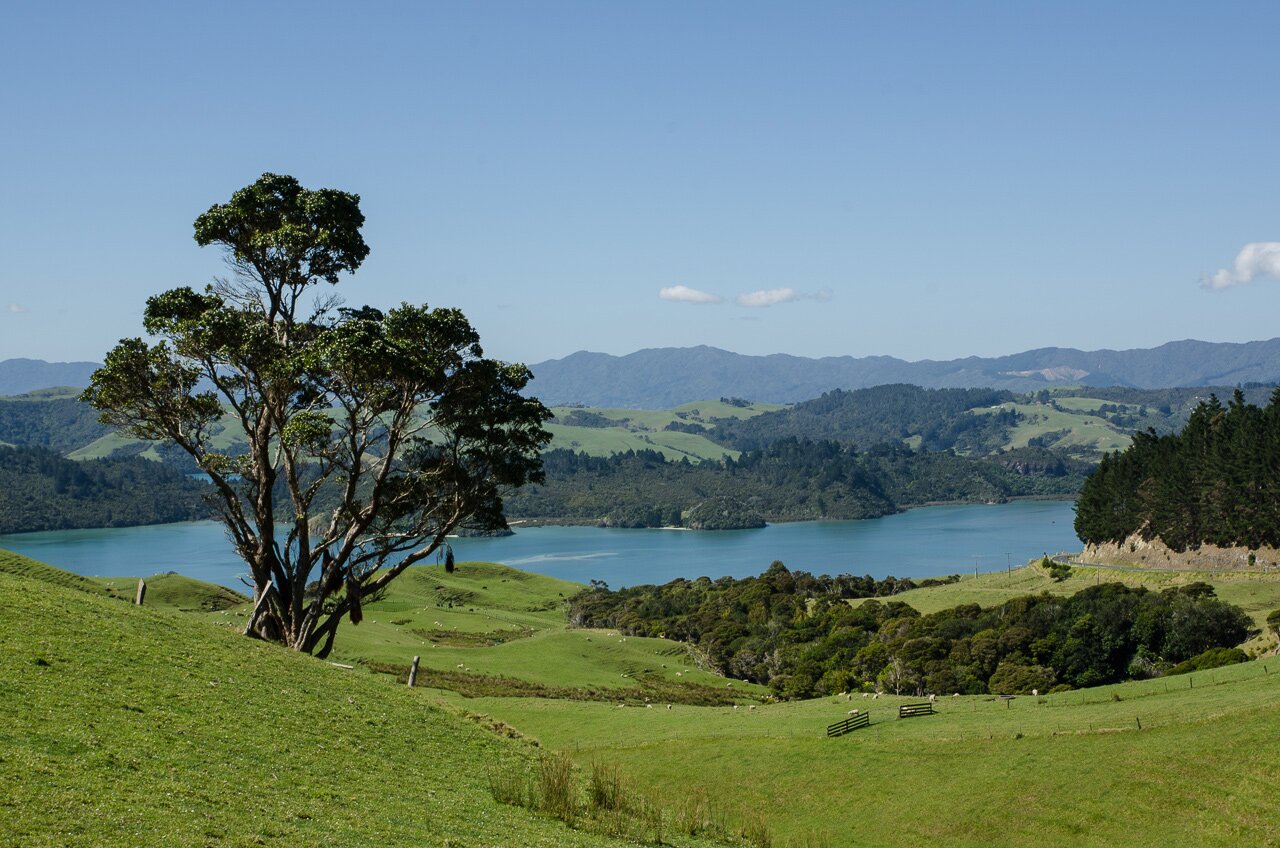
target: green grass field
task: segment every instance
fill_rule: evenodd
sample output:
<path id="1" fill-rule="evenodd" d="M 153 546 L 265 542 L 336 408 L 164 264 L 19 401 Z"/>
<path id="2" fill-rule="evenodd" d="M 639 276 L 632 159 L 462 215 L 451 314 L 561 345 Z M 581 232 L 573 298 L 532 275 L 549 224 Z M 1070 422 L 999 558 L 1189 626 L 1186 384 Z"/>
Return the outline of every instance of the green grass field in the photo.
<path id="1" fill-rule="evenodd" d="M 687 457 L 692 462 L 721 459 L 725 454 L 737 460 L 740 452 L 722 447 L 702 434 L 665 430 L 666 425 L 679 421 L 701 424 L 712 429 L 714 418 L 745 418 L 784 408 L 783 405 L 754 403 L 744 407 L 736 406 L 716 400 L 691 402 L 670 410 L 647 410 L 600 408 L 554 407 L 552 411 L 561 422 L 576 412 L 598 415 L 617 423 L 615 427 L 584 427 L 552 421 L 546 428 L 554 435 L 550 449 L 564 448 L 599 456 L 634 450 L 656 450 L 673 462 Z"/>
<path id="2" fill-rule="evenodd" d="M 529 749 L 490 736 L 456 716 L 467 713 L 569 755 L 585 774 L 594 763 L 614 764 L 637 791 L 674 811 L 697 808 L 734 826 L 762 819 L 777 846 L 909 846 L 933 839 L 960 846 L 1056 846 L 1279 845 L 1272 795 L 1280 772 L 1280 658 L 1272 657 L 1206 672 L 1008 701 L 990 696 L 942 697 L 935 716 L 899 720 L 896 706 L 916 699 L 853 696 L 771 704 L 762 689 L 709 674 L 677 643 L 567 627 L 561 605 L 577 585 L 483 563 L 461 563 L 452 576 L 437 566 L 411 568 L 378 603 L 367 604 L 361 626 L 344 625 L 331 660 L 356 667 L 350 671 L 244 639 L 221 625 L 242 623 L 243 608 L 208 610 L 214 587 L 153 581 L 157 606 L 140 609 L 107 596 L 108 579 L 82 579 L 12 555 L 0 557 L 0 602 L 21 612 L 0 631 L 8 655 L 33 659 L 0 666 L 0 694 L 13 715 L 0 733 L 0 779 L 16 785 L 17 844 L 94 844 L 83 811 L 109 797 L 103 844 L 596 844 L 595 839 L 489 800 L 485 773 L 528 763 Z M 1161 587 L 1202 577 L 1257 618 L 1280 605 L 1280 577 L 1081 569 L 1059 584 L 1035 566 L 896 596 L 924 611 L 970 602 L 990 605 L 1029 591 L 1072 592 L 1105 578 Z M 267 804 L 232 814 L 268 784 L 261 774 L 237 784 L 239 770 L 264 761 L 285 788 Z M 380 782 L 402 788 L 363 816 L 339 819 L 348 804 Z M 823 731 L 853 708 L 870 712 L 872 726 L 833 740 Z M 420 655 L 428 690 L 398 687 L 413 655 Z M 93 687 L 55 675 L 71 665 L 93 668 Z M 284 706 L 296 711 L 275 731 L 266 715 Z M 339 778 L 327 765 L 334 750 L 346 757 Z M 430 825 L 412 822 L 415 810 L 429 810 Z M 723 698 L 707 707 L 706 692 Z"/>
<path id="3" fill-rule="evenodd" d="M 1116 428 L 1102 418 L 1059 411 L 1047 406 L 1036 404 L 1005 403 L 993 408 L 972 409 L 975 414 L 991 414 L 1001 409 L 1013 409 L 1025 416 L 1012 430 L 1004 448 L 1015 448 L 1026 447 L 1030 439 L 1063 430 L 1069 431 L 1053 442 L 1052 447 L 1069 449 L 1080 448 L 1104 452 L 1123 449 L 1131 442 L 1130 435 Z M 1063 399 L 1092 402 L 1094 399 Z"/>
<path id="4" fill-rule="evenodd" d="M 0 846 L 599 846 L 632 844 L 566 828 L 557 821 L 493 801 L 490 781 L 493 774 L 532 772 L 537 751 L 494 734 L 420 690 L 408 690 L 388 677 L 350 671 L 233 634 L 198 616 L 127 604 L 64 578 L 6 556 L 7 568 L 0 572 L 0 639 L 4 660 L 0 665 Z M 668 833 L 668 844 L 699 844 Z"/>
<path id="5" fill-rule="evenodd" d="M 691 463 L 705 460 L 718 460 L 725 455 L 737 458 L 740 452 L 717 445 L 703 435 L 671 431 L 636 431 L 623 428 L 601 428 L 572 426 L 550 423 L 545 428 L 553 435 L 550 449 L 563 448 L 596 456 L 603 456 L 630 451 L 653 450 L 662 453 L 667 460 L 676 461 L 687 457 Z"/>

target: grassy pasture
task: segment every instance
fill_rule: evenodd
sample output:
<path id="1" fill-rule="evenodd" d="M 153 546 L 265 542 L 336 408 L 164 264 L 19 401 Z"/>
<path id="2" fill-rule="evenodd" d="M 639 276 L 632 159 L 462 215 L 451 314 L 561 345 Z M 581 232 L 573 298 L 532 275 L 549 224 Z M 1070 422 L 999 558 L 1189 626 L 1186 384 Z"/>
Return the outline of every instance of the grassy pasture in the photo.
<path id="1" fill-rule="evenodd" d="M 121 603 L 101 595 L 16 573 L 20 563 L 0 573 L 0 642 L 5 660 L 0 666 L 0 844 L 8 846 L 456 846 L 620 846 L 630 843 L 567 829 L 554 821 L 493 801 L 489 781 L 495 771 L 532 771 L 535 753 L 528 746 L 498 737 L 418 691 L 393 685 L 390 678 L 341 669 L 227 632 L 196 616 Z M 669 834 L 668 844 L 700 844 Z"/>
<path id="2" fill-rule="evenodd" d="M 321 833 L 364 783 L 337 785 L 326 778 L 320 758 L 350 735 L 376 740 L 379 751 L 413 749 L 412 760 L 378 764 L 356 751 L 355 767 L 402 788 L 406 767 L 417 798 L 395 797 L 374 823 L 345 821 L 324 844 L 448 844 L 401 819 L 415 803 L 455 810 L 434 819 L 430 832 L 455 844 L 598 844 L 517 810 L 490 805 L 479 770 L 495 767 L 481 748 L 518 767 L 526 752 L 452 721 L 459 710 L 511 727 L 573 758 L 585 773 L 593 762 L 614 763 L 639 791 L 673 809 L 706 802 L 733 823 L 763 815 L 778 846 L 908 846 L 931 840 L 962 846 L 1129 845 L 1280 845 L 1272 797 L 1280 771 L 1280 657 L 1195 674 L 1008 701 L 988 696 L 939 698 L 939 715 L 898 721 L 896 707 L 912 698 L 845 696 L 772 704 L 759 701 L 762 689 L 734 682 L 738 708 L 639 700 L 643 678 L 671 687 L 725 687 L 726 680 L 698 670 L 682 645 L 566 627 L 561 604 L 577 585 L 483 563 L 461 563 L 452 576 L 437 566 L 412 568 L 366 611 L 362 625 L 342 628 L 333 659 L 358 666 L 346 672 L 208 627 L 208 621 L 237 622 L 237 609 L 184 617 L 53 587 L 58 604 L 73 594 L 100 609 L 88 631 L 103 632 L 102 619 L 122 616 L 129 627 L 122 662 L 113 653 L 119 634 L 90 661 L 104 666 L 110 722 L 90 715 L 91 726 L 112 728 L 111 757 L 99 762 L 83 731 L 59 730 L 74 741 L 61 766 L 88 757 L 95 789 L 114 799 L 121 794 L 100 771 L 130 761 L 177 799 L 160 802 L 162 812 L 120 813 L 106 844 L 163 844 L 134 838 L 151 827 L 184 844 L 196 832 L 163 818 L 178 808 L 202 812 L 211 844 L 254 844 L 246 832 L 271 844 L 321 844 Z M 969 602 L 989 605 L 1021 593 L 1075 591 L 1099 580 L 1137 581 L 1154 588 L 1202 578 L 1256 616 L 1280 605 L 1280 582 L 1265 575 L 1204 575 L 1077 568 L 1066 583 L 1056 583 L 1034 566 L 896 596 L 926 611 Z M 222 682 L 268 672 L 262 661 L 309 670 L 278 687 L 305 705 L 330 682 L 361 707 L 326 702 L 287 727 L 287 742 L 250 733 L 183 739 L 199 696 L 223 698 Z M 283 800 L 232 825 L 209 805 L 241 803 L 254 787 L 236 787 L 225 764 L 196 790 L 172 777 L 197 768 L 197 744 L 243 765 L 255 740 L 291 781 L 289 798 L 303 798 L 311 819 L 271 818 L 287 807 Z M 426 668 L 481 681 L 516 680 L 558 689 L 551 697 L 517 697 L 493 688 L 476 698 L 441 689 L 411 693 L 359 668 L 379 664 L 405 669 L 415 653 Z M 38 793 L 52 792 L 54 810 L 80 810 L 57 766 L 20 788 L 21 834 L 37 833 L 57 817 L 35 806 Z M 169 647 L 171 674 L 185 675 L 193 693 L 166 681 L 153 693 L 148 682 L 163 663 L 155 656 L 140 666 L 135 641 L 181 630 L 191 642 Z M 0 732 L 0 772 L 33 763 L 31 722 L 24 714 L 15 731 Z M 872 726 L 838 739 L 825 739 L 824 728 L 855 709 L 870 711 Z M 164 716 L 161 745 L 130 725 L 141 721 L 112 697 Z M 60 626 L 25 643 L 46 650 L 93 640 Z M 56 569 L 0 556 L 0 571 L 56 577 Z M 617 700 L 583 700 L 566 691 L 576 686 L 613 691 Z M 410 733 L 399 727 L 401 708 L 425 711 Z M 249 700 L 270 699 L 275 687 L 254 682 Z M 81 831 L 74 833 L 42 844 L 91 844 Z M 100 582 L 68 576 L 80 588 L 104 594 Z M 490 829 L 454 830 L 475 815 Z M 284 750 L 300 752 L 304 762 L 287 766 Z M 13 688 L 0 666 L 0 697 Z M 213 713 L 231 722 L 230 707 L 218 704 Z M 2 574 L 0 602 L 8 582 L 27 579 Z M 465 751 L 448 750 L 451 732 Z M 0 644 L 18 644 L 0 628 Z M 47 698 L 32 709 L 43 717 Z M 189 598 L 174 608 L 196 609 Z"/>
<path id="3" fill-rule="evenodd" d="M 736 459 L 740 452 L 717 445 L 703 435 L 671 431 L 635 431 L 622 427 L 598 428 L 563 425 L 552 422 L 545 427 L 553 435 L 550 449 L 563 448 L 596 456 L 603 456 L 630 451 L 653 450 L 660 452 L 671 462 L 687 457 L 689 461 L 718 460 L 726 454 Z"/>
<path id="4" fill-rule="evenodd" d="M 336 641 L 332 659 L 347 662 L 373 662 L 406 668 L 414 655 L 420 655 L 422 667 L 444 672 L 520 680 L 545 686 L 617 690 L 620 700 L 644 681 L 724 687 L 726 680 L 698 669 L 683 646 L 670 640 L 624 637 L 612 631 L 569 629 L 564 620 L 563 601 L 580 589 L 581 585 L 488 563 L 463 562 L 451 576 L 438 566 L 421 566 L 410 569 L 392 584 L 385 599 L 366 606 L 364 621 L 358 627 L 343 626 Z M 762 696 L 767 690 L 761 687 L 736 682 L 737 691 Z M 491 633 L 493 640 L 478 638 Z"/>
<path id="5" fill-rule="evenodd" d="M 754 403 L 742 408 L 716 400 L 691 402 L 669 410 L 654 410 L 564 407 L 555 407 L 551 409 L 561 421 L 574 412 L 593 413 L 617 423 L 615 427 L 584 427 L 552 422 L 546 428 L 554 435 L 550 448 L 565 448 L 600 456 L 631 450 L 656 450 L 673 462 L 687 457 L 691 462 L 718 460 L 725 454 L 737 459 L 740 452 L 722 447 L 701 434 L 664 430 L 669 423 L 681 421 L 712 427 L 714 418 L 746 418 L 766 412 L 786 408 L 782 405 Z"/>
<path id="6" fill-rule="evenodd" d="M 1054 448 L 1087 448 L 1105 452 L 1122 449 L 1128 446 L 1131 440 L 1130 434 L 1119 430 L 1103 419 L 1093 416 L 1068 413 L 1037 404 L 1004 403 L 996 407 L 971 410 L 976 414 L 991 414 L 1002 409 L 1014 409 L 1025 417 L 1011 431 L 1006 448 L 1026 447 L 1030 439 L 1052 432 L 1063 430 L 1071 431 L 1053 443 Z"/>
<path id="7" fill-rule="evenodd" d="M 1280 717 L 1280 658 L 1195 674 L 1007 702 L 990 696 L 941 698 L 938 716 L 897 721 L 895 708 L 909 698 L 827 698 L 777 704 L 742 702 L 734 706 L 589 702 L 558 698 L 440 695 L 447 703 L 503 721 L 551 748 L 567 752 L 584 768 L 595 761 L 614 763 L 644 791 L 673 806 L 698 798 L 719 799 L 730 818 L 763 809 L 780 844 L 844 846 L 913 845 L 930 838 L 960 845 L 1266 845 L 1280 836 L 1269 812 L 1270 788 L 1280 776 L 1280 743 L 1268 727 Z M 1255 616 L 1280 595 L 1280 583 L 1234 575 L 1140 574 L 1080 568 L 1068 583 L 1057 584 L 1037 568 L 1025 567 L 897 596 L 926 610 L 974 601 L 988 605 L 1028 591 L 1076 591 L 1100 579 L 1117 579 L 1159 587 L 1204 576 L 1228 599 L 1247 600 Z M 526 638 L 519 662 L 499 658 L 521 642 L 453 651 L 476 673 L 491 673 L 496 665 L 525 678 L 597 680 L 584 672 L 591 664 L 610 663 L 609 678 L 625 656 L 643 662 L 661 658 L 661 642 L 558 629 Z M 828 741 L 823 729 L 853 708 L 870 710 L 873 727 Z M 436 575 L 453 586 L 457 576 Z"/>

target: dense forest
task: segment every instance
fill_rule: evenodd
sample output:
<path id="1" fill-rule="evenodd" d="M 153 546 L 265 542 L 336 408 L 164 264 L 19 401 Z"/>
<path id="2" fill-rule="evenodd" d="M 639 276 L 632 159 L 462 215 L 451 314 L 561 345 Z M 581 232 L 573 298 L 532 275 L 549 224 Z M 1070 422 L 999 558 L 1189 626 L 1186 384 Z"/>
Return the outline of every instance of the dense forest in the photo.
<path id="1" fill-rule="evenodd" d="M 636 586 L 614 592 L 598 584 L 570 599 L 570 621 L 578 626 L 615 628 L 628 635 L 663 636 L 693 644 L 721 673 L 767 685 L 784 698 L 803 698 L 849 691 L 886 691 L 898 694 L 1019 694 L 1098 685 L 1173 672 L 1213 650 L 1215 663 L 1244 660 L 1243 652 L 1231 649 L 1249 637 L 1251 621 L 1243 611 L 1216 598 L 1211 587 L 1201 582 L 1160 592 L 1103 583 L 1066 598 L 1047 594 L 1017 598 L 990 609 L 968 604 L 925 616 L 888 596 L 915 585 L 907 580 L 815 576 L 775 563 L 760 578 L 677 580 L 662 586 Z M 849 598 L 873 597 L 854 607 Z"/>
<path id="2" fill-rule="evenodd" d="M 1280 546 L 1280 388 L 1264 408 L 1248 403 L 1239 390 L 1225 408 L 1215 396 L 1197 406 L 1180 433 L 1159 435 L 1154 431 L 1136 434 L 1132 445 L 1123 452 L 1107 455 L 1084 484 L 1077 502 L 1076 532 L 1085 543 L 1122 542 L 1135 533 L 1148 540 L 1157 539 L 1179 552 L 1207 543 L 1222 546 Z"/>
<path id="3" fill-rule="evenodd" d="M 77 462 L 66 459 L 55 452 L 40 447 L 0 448 L 0 533 L 141 525 L 204 518 L 210 515 L 202 497 L 209 487 L 168 466 L 136 457 L 125 457 Z"/>
<path id="4" fill-rule="evenodd" d="M 100 423 L 91 407 L 72 397 L 50 399 L 0 399 L 0 442 L 15 446 L 43 447 L 65 454 L 82 447 L 111 432 L 112 428 Z"/>
<path id="5" fill-rule="evenodd" d="M 1070 463 L 1045 452 L 1032 450 L 980 458 L 912 450 L 902 445 L 885 445 L 864 453 L 836 442 L 782 438 L 761 449 L 715 463 L 669 462 L 657 451 L 630 451 L 602 458 L 560 449 L 544 454 L 545 484 L 521 489 L 505 500 L 506 513 L 513 518 L 525 517 L 595 522 L 624 527 L 683 526 L 699 529 L 725 529 L 761 526 L 764 522 L 826 518 L 853 519 L 883 516 L 913 505 L 937 501 L 992 501 L 1024 495 L 1069 495 L 1078 489 L 1087 465 Z"/>

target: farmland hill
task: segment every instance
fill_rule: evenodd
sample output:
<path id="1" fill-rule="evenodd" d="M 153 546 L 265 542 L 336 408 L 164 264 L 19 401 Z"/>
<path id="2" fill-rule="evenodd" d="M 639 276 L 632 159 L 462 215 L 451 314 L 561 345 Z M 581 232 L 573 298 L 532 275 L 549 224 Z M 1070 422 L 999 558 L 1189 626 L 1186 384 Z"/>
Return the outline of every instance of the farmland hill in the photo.
<path id="1" fill-rule="evenodd" d="M 832 389 L 855 389 L 893 383 L 906 383 L 929 388 L 995 388 L 1023 392 L 1066 385 L 1171 388 L 1276 381 L 1280 376 L 1280 340 L 1241 343 L 1213 343 L 1190 340 L 1171 342 L 1151 349 L 1082 351 L 1070 348 L 1044 348 L 996 358 L 970 357 L 946 361 L 907 361 L 888 356 L 808 358 L 784 354 L 749 356 L 709 347 L 645 349 L 622 357 L 584 351 L 531 366 L 536 378 L 530 390 L 548 404 L 583 404 L 588 406 L 659 409 L 707 398 L 740 397 L 768 403 L 790 403 L 812 398 Z"/>

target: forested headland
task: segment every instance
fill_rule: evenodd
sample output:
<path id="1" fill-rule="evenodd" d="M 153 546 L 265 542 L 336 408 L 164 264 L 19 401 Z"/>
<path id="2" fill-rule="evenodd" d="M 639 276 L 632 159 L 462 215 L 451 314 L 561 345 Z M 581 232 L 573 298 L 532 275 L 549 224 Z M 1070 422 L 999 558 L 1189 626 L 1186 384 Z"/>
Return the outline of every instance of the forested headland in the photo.
<path id="1" fill-rule="evenodd" d="M 976 458 L 914 450 L 900 444 L 885 444 L 864 452 L 830 440 L 817 441 L 783 438 L 763 448 L 717 462 L 671 462 L 655 451 L 631 451 L 602 458 L 560 449 L 544 454 L 545 484 L 526 487 L 507 498 L 505 505 L 509 517 L 595 522 L 622 527 L 682 526 L 697 529 L 729 529 L 762 526 L 765 521 L 872 518 L 931 502 L 988 502 L 1023 496 L 1068 496 L 1077 490 L 1088 466 L 1033 449 L 996 457 Z"/>
<path id="2" fill-rule="evenodd" d="M 1197 406 L 1181 432 L 1161 435 L 1153 431 L 1137 433 L 1127 450 L 1107 455 L 1083 485 L 1077 503 L 1076 532 L 1085 543 L 1122 543 L 1136 536 L 1148 541 L 1156 540 L 1179 553 L 1205 545 L 1252 548 L 1280 546 L 1280 388 L 1264 408 L 1250 403 L 1238 389 L 1225 407 L 1215 396 Z"/>

